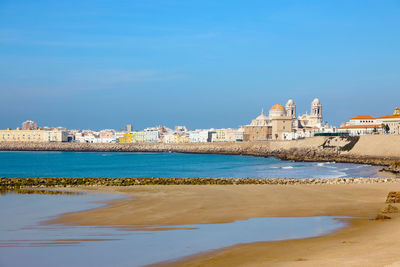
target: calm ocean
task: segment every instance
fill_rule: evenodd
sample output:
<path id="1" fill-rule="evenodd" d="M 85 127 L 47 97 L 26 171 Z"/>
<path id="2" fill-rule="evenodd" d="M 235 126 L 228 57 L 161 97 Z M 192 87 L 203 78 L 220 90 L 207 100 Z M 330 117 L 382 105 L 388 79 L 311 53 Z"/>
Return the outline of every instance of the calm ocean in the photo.
<path id="1" fill-rule="evenodd" d="M 0 177 L 110 177 L 114 178 L 127 177 L 206 177 L 275 178 L 353 177 L 376 177 L 379 167 L 342 163 L 293 162 L 280 160 L 272 157 L 267 158 L 261 157 L 230 155 L 161 153 L 123 153 L 115 152 L 111 153 L 95 152 L 0 152 Z"/>

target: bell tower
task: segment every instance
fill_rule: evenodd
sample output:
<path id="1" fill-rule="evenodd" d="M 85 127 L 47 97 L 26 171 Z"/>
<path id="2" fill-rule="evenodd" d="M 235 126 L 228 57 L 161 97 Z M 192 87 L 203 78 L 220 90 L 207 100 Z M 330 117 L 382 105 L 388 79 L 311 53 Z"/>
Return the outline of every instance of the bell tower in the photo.
<path id="1" fill-rule="evenodd" d="M 289 99 L 285 106 L 287 116 L 293 117 L 291 118 L 294 119 L 296 118 L 296 106 L 293 101 L 292 99 Z"/>
<path id="2" fill-rule="evenodd" d="M 317 98 L 315 98 L 311 104 L 311 112 L 310 117 L 311 117 L 317 121 L 318 123 L 322 123 L 322 106 L 319 99 Z"/>

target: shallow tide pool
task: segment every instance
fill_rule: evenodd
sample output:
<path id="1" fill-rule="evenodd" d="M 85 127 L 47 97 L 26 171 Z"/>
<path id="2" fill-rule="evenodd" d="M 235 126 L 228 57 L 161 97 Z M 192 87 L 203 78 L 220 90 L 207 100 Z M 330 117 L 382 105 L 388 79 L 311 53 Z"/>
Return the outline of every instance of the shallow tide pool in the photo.
<path id="1" fill-rule="evenodd" d="M 41 225 L 40 223 L 63 213 L 94 208 L 104 205 L 95 202 L 119 198 L 123 196 L 104 194 L 65 194 L 58 195 L 5 193 L 0 196 L 0 266 L 78 266 L 141 266 L 158 262 L 177 259 L 185 256 L 242 243 L 291 239 L 311 237 L 331 233 L 346 224 L 334 217 L 259 218 L 220 224 L 182 225 L 176 227 L 180 230 L 156 231 L 147 230 L 133 231 L 128 227 L 124 228 L 52 225 Z"/>

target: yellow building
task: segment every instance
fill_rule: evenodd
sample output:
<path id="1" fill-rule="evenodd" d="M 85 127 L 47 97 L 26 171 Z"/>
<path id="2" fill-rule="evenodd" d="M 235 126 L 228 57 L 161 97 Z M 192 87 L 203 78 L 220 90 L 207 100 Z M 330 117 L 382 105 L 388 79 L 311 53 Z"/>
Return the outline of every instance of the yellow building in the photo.
<path id="1" fill-rule="evenodd" d="M 175 134 L 174 137 L 174 143 L 189 143 L 189 136 L 187 135 L 181 135 Z"/>
<path id="2" fill-rule="evenodd" d="M 129 134 L 122 134 L 124 135 L 118 138 L 119 143 L 135 143 L 136 141 L 136 133 L 131 133 Z"/>
<path id="3" fill-rule="evenodd" d="M 66 131 L 55 131 L 35 130 L 0 130 L 0 142 L 66 142 L 68 139 Z"/>
<path id="4" fill-rule="evenodd" d="M 216 142 L 223 142 L 227 141 L 226 138 L 226 129 L 216 129 Z"/>

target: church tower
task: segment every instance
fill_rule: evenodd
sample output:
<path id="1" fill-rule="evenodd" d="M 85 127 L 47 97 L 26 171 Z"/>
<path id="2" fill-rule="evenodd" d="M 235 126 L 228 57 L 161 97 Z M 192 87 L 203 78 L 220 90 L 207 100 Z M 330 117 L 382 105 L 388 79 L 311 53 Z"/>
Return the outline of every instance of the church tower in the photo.
<path id="1" fill-rule="evenodd" d="M 285 106 L 287 116 L 293 117 L 292 118 L 292 119 L 296 119 L 296 106 L 293 101 L 292 99 L 289 99 Z"/>
<path id="2" fill-rule="evenodd" d="M 322 125 L 322 106 L 319 99 L 317 98 L 315 98 L 312 103 L 311 106 L 311 112 L 310 117 L 314 119 L 317 123 L 321 123 Z"/>
<path id="3" fill-rule="evenodd" d="M 298 127 L 298 120 L 296 118 L 296 106 L 292 99 L 289 99 L 285 106 L 286 111 L 287 115 L 288 116 L 292 118 L 292 129 L 297 129 Z"/>

